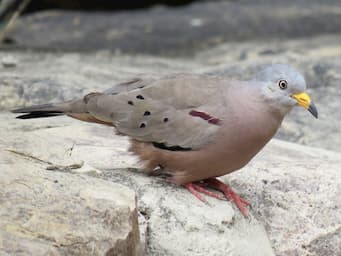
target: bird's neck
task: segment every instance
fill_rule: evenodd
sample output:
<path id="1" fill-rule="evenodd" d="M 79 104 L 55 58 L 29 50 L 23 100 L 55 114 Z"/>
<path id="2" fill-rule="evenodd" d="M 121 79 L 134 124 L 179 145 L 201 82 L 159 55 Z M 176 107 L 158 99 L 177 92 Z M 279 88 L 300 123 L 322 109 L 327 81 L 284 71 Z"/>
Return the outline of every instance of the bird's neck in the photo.
<path id="1" fill-rule="evenodd" d="M 257 86 L 250 86 L 247 84 L 242 86 L 237 90 L 233 91 L 239 94 L 234 96 L 244 100 L 236 101 L 234 102 L 236 103 L 233 107 L 233 112 L 240 113 L 235 117 L 241 124 L 239 125 L 246 127 L 251 130 L 255 127 L 255 135 L 258 133 L 263 136 L 268 137 L 272 137 L 276 132 L 281 124 L 284 117 L 291 109 L 285 109 L 279 108 L 274 104 L 264 99 L 264 96 Z M 238 118 L 241 112 L 243 114 L 243 118 Z"/>

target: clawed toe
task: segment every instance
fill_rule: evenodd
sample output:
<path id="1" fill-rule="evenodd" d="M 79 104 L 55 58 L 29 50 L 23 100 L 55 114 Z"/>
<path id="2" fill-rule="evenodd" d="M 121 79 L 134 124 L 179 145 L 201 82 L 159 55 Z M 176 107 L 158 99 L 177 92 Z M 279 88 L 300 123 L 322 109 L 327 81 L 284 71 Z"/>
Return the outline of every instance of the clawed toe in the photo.
<path id="1" fill-rule="evenodd" d="M 205 188 L 205 185 L 202 183 L 187 183 L 185 186 L 188 190 L 200 200 L 204 202 L 206 202 L 206 199 L 199 193 L 205 194 L 211 197 L 213 197 L 220 200 L 225 200 L 225 198 L 221 195 L 217 193 L 211 191 Z"/>
<path id="2" fill-rule="evenodd" d="M 246 207 L 250 206 L 250 203 L 241 197 L 236 193 L 226 184 L 222 182 L 215 178 L 212 178 L 204 180 L 204 182 L 194 182 L 196 183 L 191 182 L 184 185 L 189 191 L 201 201 L 206 202 L 206 199 L 204 198 L 202 194 L 206 194 L 207 195 L 216 198 L 220 200 L 225 200 L 225 198 L 231 201 L 238 207 L 242 214 L 246 217 L 248 216 L 248 211 Z M 211 188 L 221 192 L 225 195 L 223 196 L 215 192 L 209 190 L 206 188 Z"/>

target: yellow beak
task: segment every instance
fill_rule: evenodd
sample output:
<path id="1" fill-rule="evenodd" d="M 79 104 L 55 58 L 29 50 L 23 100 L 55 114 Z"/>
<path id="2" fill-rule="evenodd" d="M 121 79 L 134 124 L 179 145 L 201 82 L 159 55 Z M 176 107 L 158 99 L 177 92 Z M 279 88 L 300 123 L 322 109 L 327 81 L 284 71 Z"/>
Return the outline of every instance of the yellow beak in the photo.
<path id="1" fill-rule="evenodd" d="M 298 104 L 306 109 L 316 118 L 318 118 L 318 112 L 315 105 L 314 104 L 311 100 L 308 94 L 303 92 L 304 93 L 300 93 L 291 95 L 291 97 L 297 100 Z"/>

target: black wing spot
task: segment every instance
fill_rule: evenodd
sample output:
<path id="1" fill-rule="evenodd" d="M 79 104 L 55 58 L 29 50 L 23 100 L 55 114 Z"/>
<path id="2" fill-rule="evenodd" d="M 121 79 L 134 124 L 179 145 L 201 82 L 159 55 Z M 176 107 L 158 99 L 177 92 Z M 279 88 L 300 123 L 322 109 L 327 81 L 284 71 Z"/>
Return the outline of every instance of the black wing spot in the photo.
<path id="1" fill-rule="evenodd" d="M 169 120 L 166 116 L 163 120 L 163 122 L 168 122 Z"/>
<path id="2" fill-rule="evenodd" d="M 145 111 L 144 114 L 144 116 L 148 116 L 152 114 L 151 113 L 150 111 Z"/>
<path id="3" fill-rule="evenodd" d="M 160 149 L 172 151 L 189 151 L 193 149 L 190 148 L 186 148 L 179 146 L 167 146 L 163 143 L 153 142 L 153 145 L 156 147 Z"/>
<path id="4" fill-rule="evenodd" d="M 145 123 L 141 123 L 140 126 L 140 128 L 145 128 L 146 126 L 146 124 Z"/>
<path id="5" fill-rule="evenodd" d="M 130 105 L 134 105 L 133 101 L 129 100 L 127 103 Z"/>
<path id="6" fill-rule="evenodd" d="M 142 100 L 144 100 L 144 97 L 141 95 L 137 95 L 136 98 Z"/>

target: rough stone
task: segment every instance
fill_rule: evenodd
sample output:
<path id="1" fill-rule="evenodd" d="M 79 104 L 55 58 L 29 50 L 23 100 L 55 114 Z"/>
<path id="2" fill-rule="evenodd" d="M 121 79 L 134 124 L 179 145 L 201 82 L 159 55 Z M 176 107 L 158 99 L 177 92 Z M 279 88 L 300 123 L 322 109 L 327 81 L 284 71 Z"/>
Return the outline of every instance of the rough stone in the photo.
<path id="1" fill-rule="evenodd" d="M 209 205 L 204 204 L 196 199 L 184 189 L 168 183 L 161 178 L 149 177 L 137 171 L 139 165 L 134 157 L 126 153 L 128 144 L 126 138 L 114 135 L 111 128 L 92 125 L 84 125 L 68 118 L 57 118 L 50 120 L 45 119 L 38 122 L 33 121 L 11 120 L 12 115 L 2 114 L 0 119 L 7 123 L 7 128 L 1 128 L 1 132 L 6 138 L 2 145 L 12 151 L 6 153 L 8 157 L 4 159 L 9 168 L 15 168 L 15 175 L 21 174 L 20 169 L 28 161 L 37 162 L 28 168 L 39 171 L 39 177 L 30 177 L 32 183 L 28 183 L 24 176 L 20 178 L 29 186 L 39 183 L 44 184 L 40 179 L 48 179 L 41 174 L 51 175 L 51 184 L 47 183 L 47 187 L 61 187 L 71 195 L 76 192 L 79 197 L 71 196 L 64 197 L 63 193 L 59 192 L 63 201 L 72 201 L 56 212 L 57 204 L 50 203 L 61 200 L 57 194 L 50 197 L 48 191 L 40 190 L 45 198 L 38 202 L 44 205 L 42 212 L 30 222 L 39 227 L 38 232 L 43 232 L 45 226 L 51 227 L 57 220 L 61 230 L 56 228 L 55 233 L 51 235 L 58 244 L 69 244 L 70 221 L 60 213 L 70 208 L 70 216 L 77 216 L 73 227 L 78 239 L 78 249 L 85 245 L 85 250 L 90 247 L 85 241 L 93 240 L 85 237 L 100 233 L 102 237 L 107 236 L 112 232 L 114 237 L 120 234 L 125 234 L 130 231 L 129 226 L 125 219 L 133 218 L 127 208 L 122 207 L 121 212 L 110 213 L 108 201 L 114 188 L 105 193 L 108 188 L 108 183 L 100 184 L 77 173 L 83 173 L 119 184 L 129 186 L 138 193 L 138 208 L 140 213 L 141 229 L 144 233 L 145 246 L 149 255 L 221 255 L 226 252 L 237 255 L 258 255 L 274 255 L 264 228 L 254 217 L 247 219 L 240 215 L 227 201 L 209 200 Z M 12 207 L 6 205 L 2 206 L 3 211 L 14 213 L 20 210 L 12 199 L 8 201 Z M 117 196 L 113 203 L 124 205 L 124 196 L 120 201 Z M 81 227 L 85 230 L 89 229 L 94 233 L 76 232 Z M 47 221 L 51 225 L 35 223 L 38 219 Z M 84 164 L 78 169 L 68 169 L 67 167 L 80 165 L 79 162 Z M 10 167 L 9 161 L 17 161 L 17 165 Z M 13 187 L 8 185 L 5 189 L 5 193 Z M 63 126 L 53 127 L 58 123 L 58 119 Z M 104 198 L 103 202 L 91 199 Z M 85 218 L 89 218 L 89 223 L 84 224 Z M 126 192 L 116 189 L 118 194 Z M 17 195 L 22 186 L 18 185 Z M 111 251 L 115 253 L 115 246 Z M 22 129 L 25 122 L 26 128 Z M 126 233 L 122 233 L 126 227 Z M 102 241 L 98 236 L 97 240 Z"/>
<path id="2" fill-rule="evenodd" d="M 341 178 L 340 174 L 341 164 L 341 154 L 326 150 L 308 147 L 277 140 L 273 140 L 248 166 L 241 171 L 230 176 L 224 176 L 224 180 L 238 186 L 241 191 L 248 191 L 248 198 L 252 203 L 256 218 L 264 224 L 277 256 L 298 255 L 311 255 L 315 256 L 326 255 L 341 256 L 341 249 L 339 245 L 341 241 L 340 231 L 341 225 L 341 217 L 339 213 L 341 206 Z"/>
<path id="3" fill-rule="evenodd" d="M 24 16 L 19 20 L 16 28 L 8 36 L 15 42 L 14 47 L 25 47 L 45 49 L 72 50 L 92 50 L 105 49 L 127 53 L 137 53 L 183 55 L 191 55 L 198 50 L 221 44 L 223 42 L 234 42 L 257 39 L 262 40 L 266 44 L 269 39 L 274 38 L 280 39 L 306 37 L 317 35 L 323 35 L 341 32 L 341 5 L 339 0 L 298 0 L 277 1 L 267 0 L 255 1 L 202 1 L 180 8 L 168 8 L 159 6 L 154 8 L 130 12 L 122 11 L 114 14 L 109 12 L 46 11 Z"/>
<path id="4" fill-rule="evenodd" d="M 2 66 L 6 68 L 12 68 L 16 66 L 17 64 L 15 59 L 10 55 L 8 56 L 4 56 L 1 60 Z"/>
<path id="5" fill-rule="evenodd" d="M 91 124 L 82 123 L 65 117 L 34 120 L 14 120 L 12 115 L 2 113 L 1 122 L 7 125 L 1 129 L 3 147 L 18 151 L 21 155 L 8 152 L 10 161 L 16 160 L 18 166 L 27 165 L 27 161 L 33 161 L 32 170 L 39 170 L 40 175 L 45 172 L 53 176 L 53 181 L 62 175 L 69 175 L 67 180 L 72 183 L 87 180 L 84 174 L 127 186 L 137 192 L 140 226 L 148 255 L 249 255 L 273 255 L 271 245 L 275 251 L 275 255 L 329 255 L 336 256 L 341 253 L 336 245 L 341 243 L 339 234 L 341 219 L 338 213 L 341 206 L 340 197 L 340 179 L 341 155 L 327 150 L 312 148 L 278 140 L 274 140 L 243 170 L 221 178 L 252 203 L 251 219 L 244 219 L 237 209 L 228 202 L 208 198 L 208 204 L 203 204 L 182 188 L 165 182 L 162 177 L 148 176 L 138 171 L 139 165 L 134 157 L 126 153 L 128 145 L 127 139 L 113 134 L 112 128 Z M 82 168 L 70 170 L 66 167 L 83 163 Z M 49 171 L 43 169 L 52 166 L 65 167 Z M 270 238 L 271 246 L 267 237 L 265 229 Z M 22 172 L 20 178 L 26 179 Z M 64 234 L 59 234 L 60 240 Z"/>
<path id="6" fill-rule="evenodd" d="M 19 150 L 24 150 L 20 145 L 25 142 L 24 132 L 13 131 L 9 130 L 16 127 L 1 125 L 0 154 L 0 255 L 142 255 L 143 248 L 140 242 L 135 195 L 133 191 L 121 185 L 81 175 L 72 175 L 58 171 L 48 171 L 45 167 L 50 160 L 45 162 L 34 156 L 34 151 L 26 155 Z M 30 136 L 35 131 L 30 131 L 27 139 L 38 143 L 34 145 L 39 149 L 39 139 L 35 140 L 36 136 Z M 1 117 L 1 124 L 5 122 Z M 49 147 L 55 147 L 50 143 Z M 42 151 L 50 151 L 46 148 Z"/>

